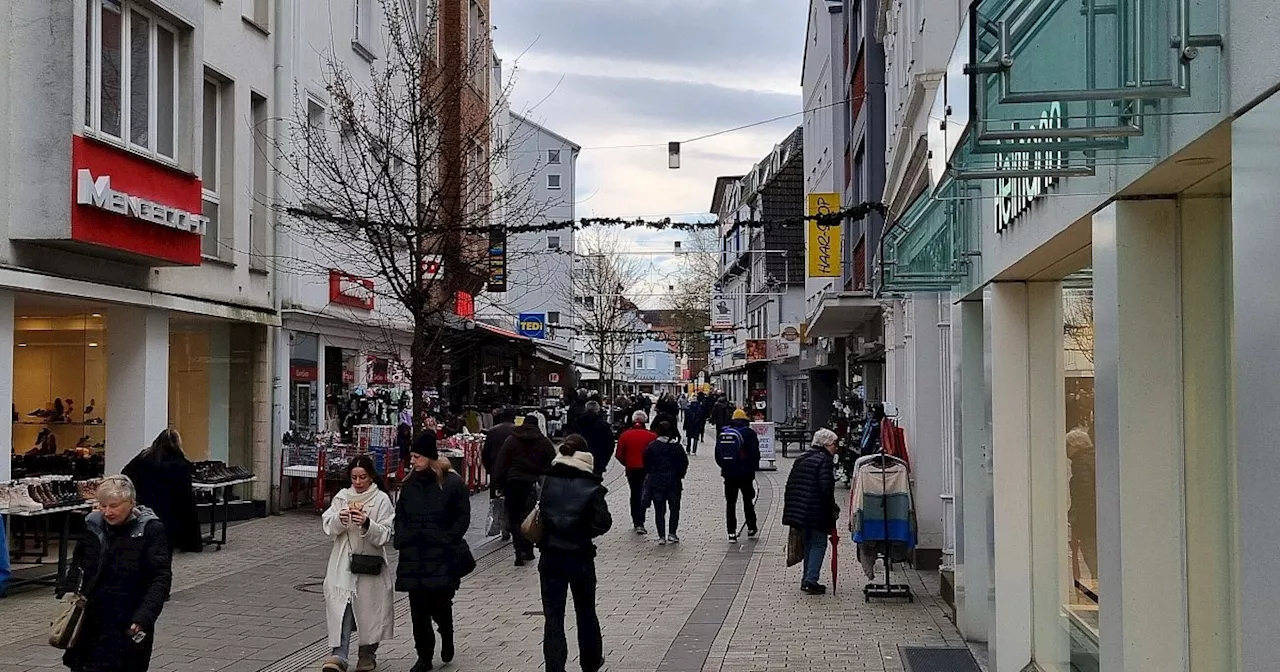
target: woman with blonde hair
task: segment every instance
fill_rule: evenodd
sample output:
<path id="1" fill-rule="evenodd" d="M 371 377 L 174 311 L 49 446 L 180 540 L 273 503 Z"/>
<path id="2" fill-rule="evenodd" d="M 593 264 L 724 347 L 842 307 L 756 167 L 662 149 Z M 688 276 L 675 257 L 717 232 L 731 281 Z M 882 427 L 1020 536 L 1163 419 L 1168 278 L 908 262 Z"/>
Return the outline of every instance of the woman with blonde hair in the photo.
<path id="1" fill-rule="evenodd" d="M 418 659 L 410 672 L 421 672 L 432 669 L 435 650 L 434 623 L 438 628 L 441 641 L 440 658 L 445 663 L 451 662 L 455 656 L 452 601 L 462 577 L 474 569 L 474 559 L 463 537 L 471 524 L 469 494 L 460 476 L 452 470 L 449 460 L 440 460 L 435 432 L 427 431 L 416 437 L 410 452 L 411 472 L 403 486 L 396 506 L 394 544 L 399 553 L 395 591 L 408 592 L 414 641 Z"/>
<path id="2" fill-rule="evenodd" d="M 350 486 L 337 493 L 322 518 L 322 529 L 334 542 L 324 582 L 329 642 L 332 652 L 322 667 L 323 672 L 348 672 L 352 631 L 358 636 L 358 655 L 355 672 L 371 672 L 377 668 L 376 655 L 380 642 L 393 636 L 394 617 L 393 602 L 393 579 L 387 567 L 385 547 L 392 539 L 394 507 L 386 491 L 385 484 L 368 455 L 359 455 L 350 462 L 347 471 Z"/>

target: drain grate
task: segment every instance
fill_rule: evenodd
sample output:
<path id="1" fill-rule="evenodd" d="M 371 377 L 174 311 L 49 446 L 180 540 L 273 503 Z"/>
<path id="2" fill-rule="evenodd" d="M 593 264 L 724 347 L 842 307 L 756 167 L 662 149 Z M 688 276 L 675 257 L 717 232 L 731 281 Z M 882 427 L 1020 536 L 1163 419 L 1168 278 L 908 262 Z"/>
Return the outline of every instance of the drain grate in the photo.
<path id="1" fill-rule="evenodd" d="M 909 672 L 981 672 L 980 668 L 968 648 L 916 647 L 901 647 L 901 654 L 907 665 Z"/>

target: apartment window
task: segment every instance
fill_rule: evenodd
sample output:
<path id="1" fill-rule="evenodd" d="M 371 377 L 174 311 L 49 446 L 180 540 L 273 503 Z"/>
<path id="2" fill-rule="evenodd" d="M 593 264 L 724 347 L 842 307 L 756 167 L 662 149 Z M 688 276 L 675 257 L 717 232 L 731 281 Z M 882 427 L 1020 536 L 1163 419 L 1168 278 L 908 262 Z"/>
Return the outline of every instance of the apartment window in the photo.
<path id="1" fill-rule="evenodd" d="M 268 32 L 270 23 L 270 0 L 243 0 L 243 17 L 260 29 Z"/>
<path id="2" fill-rule="evenodd" d="M 559 250 L 561 245 L 561 237 L 558 235 L 553 235 L 547 237 L 547 249 L 552 250 Z"/>
<path id="3" fill-rule="evenodd" d="M 547 152 L 547 163 L 553 165 L 557 165 L 561 163 L 561 149 L 549 149 Z"/>
<path id="4" fill-rule="evenodd" d="M 559 325 L 560 321 L 560 311 L 548 311 L 547 316 L 547 320 L 548 324 L 553 325 Z"/>
<path id="5" fill-rule="evenodd" d="M 203 87 L 202 104 L 202 167 L 201 174 L 202 186 L 203 214 L 209 219 L 202 245 L 202 253 L 206 256 L 217 258 L 221 252 L 220 239 L 220 197 L 222 177 L 223 117 L 222 102 L 224 85 L 213 77 L 206 76 Z"/>
<path id="6" fill-rule="evenodd" d="M 307 148 L 305 179 L 309 187 L 313 176 L 313 164 L 317 163 L 322 155 L 322 144 L 325 140 L 326 120 L 326 111 L 324 105 L 312 98 L 307 99 L 307 126 L 305 133 Z"/>
<path id="7" fill-rule="evenodd" d="M 479 5 L 475 0 L 469 2 L 467 46 L 470 52 L 467 57 L 473 69 L 471 74 L 472 86 L 483 93 L 487 93 L 492 59 L 488 44 L 488 28 L 486 18 Z"/>
<path id="8" fill-rule="evenodd" d="M 268 230 L 267 209 L 269 176 L 269 169 L 267 158 L 270 137 L 268 133 L 268 102 L 266 98 L 256 93 L 250 93 L 250 111 L 253 128 L 254 150 L 253 157 L 250 167 L 252 172 L 251 179 L 253 198 L 250 210 L 250 234 L 251 246 L 250 267 L 254 270 L 266 270 L 266 257 L 268 250 Z"/>
<path id="9" fill-rule="evenodd" d="M 372 62 L 376 57 L 372 49 L 375 22 L 373 16 L 373 8 L 379 0 L 353 0 L 353 32 L 351 42 L 353 50 L 365 60 Z"/>
<path id="10" fill-rule="evenodd" d="M 172 159 L 175 155 L 178 65 L 177 32 L 173 27 L 130 2 L 118 0 L 93 0 L 87 3 L 85 80 L 86 84 L 85 126 L 96 133 L 117 139 L 147 153 Z"/>
<path id="11" fill-rule="evenodd" d="M 549 174 L 547 177 L 547 189 L 557 190 L 561 189 L 561 180 L 562 176 L 559 174 Z"/>

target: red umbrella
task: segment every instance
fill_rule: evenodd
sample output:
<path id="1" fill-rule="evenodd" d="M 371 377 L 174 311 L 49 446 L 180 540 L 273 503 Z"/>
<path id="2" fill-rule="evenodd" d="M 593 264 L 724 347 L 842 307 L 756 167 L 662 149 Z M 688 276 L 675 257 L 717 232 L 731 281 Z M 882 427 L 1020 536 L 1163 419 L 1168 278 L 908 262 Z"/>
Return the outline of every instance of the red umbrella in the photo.
<path id="1" fill-rule="evenodd" d="M 836 527 L 832 527 L 830 534 L 830 540 L 832 547 L 831 562 L 832 584 L 832 595 L 836 593 L 838 581 L 838 551 L 839 535 Z"/>

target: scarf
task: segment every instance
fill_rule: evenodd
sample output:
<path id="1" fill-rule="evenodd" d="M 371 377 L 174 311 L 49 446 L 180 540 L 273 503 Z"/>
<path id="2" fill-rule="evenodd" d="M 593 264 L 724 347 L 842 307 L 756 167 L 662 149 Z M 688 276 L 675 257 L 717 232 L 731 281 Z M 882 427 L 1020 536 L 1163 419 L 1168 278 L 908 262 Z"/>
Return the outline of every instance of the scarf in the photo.
<path id="1" fill-rule="evenodd" d="M 326 574 L 327 579 L 325 583 L 326 594 L 330 594 L 344 601 L 351 601 L 357 594 L 357 576 L 350 571 L 349 563 L 353 552 L 349 537 L 351 533 L 359 534 L 358 530 L 348 529 L 348 533 L 340 536 L 334 541 L 338 551 L 331 554 Z M 345 488 L 335 495 L 335 501 L 343 499 L 348 507 L 353 503 L 367 505 L 380 491 L 376 484 L 371 483 L 366 492 L 358 493 L 351 487 Z"/>

